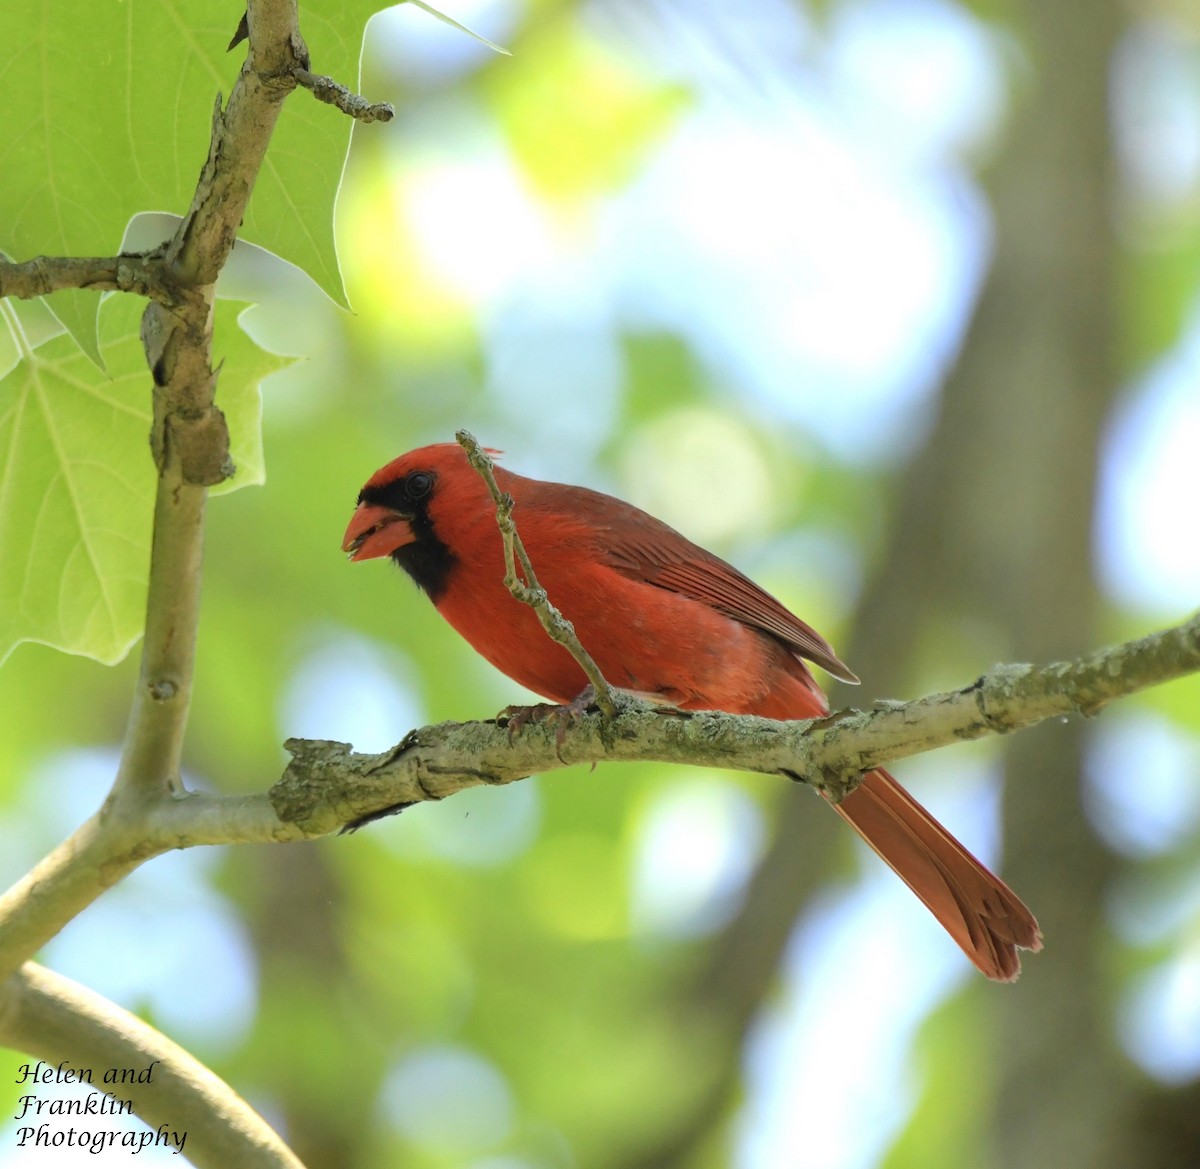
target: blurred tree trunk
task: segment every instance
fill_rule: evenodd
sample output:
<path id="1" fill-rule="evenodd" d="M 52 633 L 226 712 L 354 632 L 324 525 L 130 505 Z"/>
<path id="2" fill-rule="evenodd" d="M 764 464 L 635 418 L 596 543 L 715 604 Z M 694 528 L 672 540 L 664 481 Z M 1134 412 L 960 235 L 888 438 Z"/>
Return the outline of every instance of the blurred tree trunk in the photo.
<path id="1" fill-rule="evenodd" d="M 864 607 L 859 633 L 867 653 L 898 627 L 963 615 L 991 628 L 998 657 L 1038 660 L 1081 653 L 1101 640 L 1091 550 L 1098 446 L 1121 376 L 1115 351 L 1117 242 L 1114 229 L 1115 171 L 1108 120 L 1108 80 L 1123 13 L 1111 0 L 1024 5 L 1024 39 L 1036 68 L 1036 87 L 1022 96 L 1006 150 L 991 176 L 996 254 L 958 364 L 945 384 L 938 427 L 904 483 L 889 565 Z M 1104 905 L 1120 865 L 1091 831 L 1081 797 L 1083 726 L 1041 727 L 1014 739 L 1006 756 L 1005 874 L 1037 913 L 1047 938 L 1047 950 L 1030 962 L 1024 979 L 997 1001 L 997 1042 L 981 1056 L 998 1060 L 992 1136 L 995 1163 L 1032 1169 L 1132 1164 L 1122 1135 L 1132 1122 L 1140 1078 L 1115 1046 Z"/>
<path id="2" fill-rule="evenodd" d="M 369 1041 L 371 1021 L 362 1017 L 365 999 L 355 981 L 342 940 L 346 900 L 329 862 L 328 847 L 317 842 L 258 849 L 249 862 L 260 897 L 251 921 L 258 954 L 263 1003 L 257 1025 L 268 1033 L 264 1047 L 275 1059 L 273 1083 L 278 1091 L 285 1138 L 307 1169 L 352 1169 L 369 1164 L 366 1143 L 373 1126 L 373 1113 L 379 1082 L 378 1045 Z M 331 1079 L 339 1086 L 336 1094 L 327 1090 Z M 330 1076 L 331 1069 L 341 1069 L 341 1075 Z"/>
<path id="3" fill-rule="evenodd" d="M 1124 13 L 1113 0 L 1061 0 L 1022 6 L 1023 38 L 1033 65 L 1002 155 L 989 175 L 996 230 L 993 263 L 957 363 L 945 384 L 934 432 L 899 484 L 889 547 L 864 597 L 847 659 L 871 684 L 871 693 L 901 692 L 923 629 L 955 625 L 984 634 L 986 660 L 1040 660 L 1082 653 L 1102 641 L 1091 551 L 1098 445 L 1121 379 L 1116 346 L 1115 164 L 1107 115 L 1110 68 Z M 962 1164 L 994 1163 L 1032 1169 L 1064 1167 L 1182 1169 L 1200 1164 L 1195 1091 L 1161 1091 L 1139 1074 L 1116 1047 L 1105 907 L 1121 864 L 1091 831 L 1081 797 L 1084 726 L 1045 726 L 1014 738 L 1006 760 L 1005 874 L 1038 914 L 1048 942 L 1017 985 L 996 997 L 995 1042 L 979 1044 L 978 1059 L 996 1062 L 992 1134 Z M 736 1028 L 747 1027 L 768 988 L 794 922 L 814 886 L 813 867 L 829 862 L 828 838 L 807 800 L 786 801 L 774 846 L 764 859 L 741 913 L 715 942 L 700 980 L 701 1001 Z M 719 1122 L 709 1099 L 693 1117 L 691 1155 L 680 1131 L 664 1142 L 658 1164 L 688 1164 Z"/>
<path id="4" fill-rule="evenodd" d="M 1091 554 L 1097 456 L 1101 435 L 1122 374 L 1117 365 L 1115 171 L 1108 121 L 1108 81 L 1122 18 L 1120 6 L 1107 0 L 1065 0 L 1053 5 L 1026 5 L 1027 37 L 1039 69 L 1039 84 L 1017 115 L 1011 148 L 994 178 L 997 252 L 969 339 L 947 391 L 942 440 L 958 454 L 955 498 L 973 513 L 955 515 L 945 545 L 959 544 L 965 563 L 959 584 L 977 593 L 1002 632 L 1005 657 L 1042 659 L 1079 653 L 1101 640 Z M 1104 909 L 1120 864 L 1091 831 L 1081 796 L 1085 727 L 1048 726 L 1014 740 L 1006 758 L 1006 872 L 1038 912 L 1048 943 L 1025 979 L 999 1004 L 998 1082 L 993 1131 L 999 1163 L 1026 1166 L 1102 1166 L 1127 1118 L 1135 1074 L 1115 1046 Z"/>
<path id="5" fill-rule="evenodd" d="M 960 358 L 944 388 L 941 414 L 931 441 L 903 484 L 891 553 L 863 608 L 853 661 L 875 678 L 887 664 L 870 660 L 881 645 L 904 660 L 896 632 L 961 615 L 998 634 L 994 653 L 1005 660 L 1038 660 L 1081 653 L 1102 640 L 1091 550 L 1098 444 L 1121 379 L 1117 353 L 1115 192 L 1116 174 L 1108 118 L 1111 63 L 1122 27 L 1123 9 L 1111 0 L 1063 0 L 1023 6 L 1025 40 L 1036 68 L 1037 86 L 1023 97 L 1006 150 L 990 177 L 996 243 L 993 263 Z M 1167 1092 L 1148 1082 L 1117 1049 L 1105 906 L 1121 865 L 1090 829 L 1081 796 L 1084 726 L 1046 726 L 1015 737 L 1006 756 L 1005 874 L 1038 913 L 1048 944 L 1016 986 L 998 1001 L 996 1057 L 998 1063 L 992 1137 L 995 1163 L 1033 1169 L 1146 1167 L 1179 1169 L 1199 1163 L 1195 1092 Z"/>

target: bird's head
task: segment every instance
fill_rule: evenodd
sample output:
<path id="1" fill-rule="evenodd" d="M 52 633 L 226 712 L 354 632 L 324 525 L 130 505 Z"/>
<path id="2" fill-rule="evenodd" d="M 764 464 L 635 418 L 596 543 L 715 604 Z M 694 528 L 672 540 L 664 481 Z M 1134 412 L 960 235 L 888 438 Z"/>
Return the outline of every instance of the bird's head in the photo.
<path id="1" fill-rule="evenodd" d="M 467 515 L 488 516 L 491 510 L 487 486 L 467 461 L 465 451 L 455 442 L 423 447 L 396 458 L 372 475 L 358 495 L 357 506 L 344 535 L 342 549 L 354 561 L 390 556 L 432 595 L 438 594 L 457 558 L 446 542 Z"/>

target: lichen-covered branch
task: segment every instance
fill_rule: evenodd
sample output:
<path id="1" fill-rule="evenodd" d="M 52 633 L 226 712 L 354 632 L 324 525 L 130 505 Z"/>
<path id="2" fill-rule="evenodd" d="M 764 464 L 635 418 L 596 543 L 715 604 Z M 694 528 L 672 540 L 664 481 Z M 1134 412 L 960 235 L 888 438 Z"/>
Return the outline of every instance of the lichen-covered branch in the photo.
<path id="1" fill-rule="evenodd" d="M 347 743 L 289 739 L 292 761 L 269 793 L 235 797 L 189 792 L 155 802 L 136 825 L 100 815 L 86 823 L 0 901 L 0 919 L 14 903 L 26 906 L 0 936 L 0 978 L 15 970 L 62 914 L 58 899 L 75 896 L 73 881 L 83 872 L 92 883 L 77 894 L 92 898 L 144 861 L 169 850 L 204 845 L 298 841 L 338 832 L 384 810 L 445 798 L 472 786 L 505 784 L 575 763 L 655 761 L 796 776 L 840 799 L 871 768 L 954 743 L 1016 731 L 1054 717 L 1097 714 L 1108 703 L 1148 687 L 1200 672 L 1200 613 L 1182 625 L 1065 663 L 999 666 L 964 688 L 907 702 L 884 702 L 869 710 L 838 712 L 819 720 L 787 722 L 713 712 L 673 712 L 619 694 L 615 718 L 590 713 L 562 728 L 533 722 L 511 738 L 503 719 L 434 725 L 412 731 L 391 750 L 378 754 L 356 753 Z"/>
<path id="2" fill-rule="evenodd" d="M 333 106 L 354 119 L 366 123 L 391 121 L 394 116 L 394 107 L 389 103 L 372 103 L 331 78 L 315 74 L 304 68 L 299 68 L 294 72 L 299 85 L 311 92 L 316 99 Z"/>
<path id="3" fill-rule="evenodd" d="M 905 703 L 887 701 L 870 710 L 841 712 L 815 721 L 786 722 L 709 712 L 671 712 L 621 696 L 615 720 L 588 714 L 564 729 L 528 723 L 512 741 L 500 722 L 446 723 L 413 731 L 392 750 L 379 755 L 357 754 L 346 744 L 305 740 L 288 741 L 293 760 L 269 795 L 280 820 L 314 836 L 336 831 L 382 809 L 444 798 L 471 786 L 503 784 L 569 764 L 608 761 L 655 761 L 794 775 L 840 799 L 866 770 L 946 745 L 1017 730 L 1057 716 L 1097 714 L 1107 703 L 1152 685 L 1200 671 L 1200 618 L 1199 614 L 1186 624 L 1070 662 L 998 667 L 968 686 Z"/>

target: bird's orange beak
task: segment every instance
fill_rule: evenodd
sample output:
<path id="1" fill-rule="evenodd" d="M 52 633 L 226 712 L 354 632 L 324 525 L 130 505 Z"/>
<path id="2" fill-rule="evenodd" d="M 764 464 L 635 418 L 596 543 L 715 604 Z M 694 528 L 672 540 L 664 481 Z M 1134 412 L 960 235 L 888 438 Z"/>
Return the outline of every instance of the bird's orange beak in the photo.
<path id="1" fill-rule="evenodd" d="M 385 556 L 416 540 L 408 518 L 386 507 L 362 503 L 357 508 L 346 530 L 342 546 L 342 551 L 348 553 L 351 562 Z"/>

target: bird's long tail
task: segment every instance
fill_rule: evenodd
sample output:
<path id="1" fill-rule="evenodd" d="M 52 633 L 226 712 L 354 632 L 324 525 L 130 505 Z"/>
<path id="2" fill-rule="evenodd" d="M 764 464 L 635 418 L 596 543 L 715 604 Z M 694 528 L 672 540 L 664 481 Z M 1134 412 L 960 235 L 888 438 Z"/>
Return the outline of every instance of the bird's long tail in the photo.
<path id="1" fill-rule="evenodd" d="M 989 979 L 1014 981 L 1021 971 L 1017 949 L 1041 950 L 1042 940 L 1036 919 L 1010 888 L 972 855 L 883 769 L 868 772 L 860 786 L 835 808 L 877 854 L 906 882 L 973 962 Z"/>

